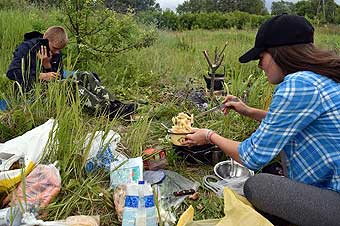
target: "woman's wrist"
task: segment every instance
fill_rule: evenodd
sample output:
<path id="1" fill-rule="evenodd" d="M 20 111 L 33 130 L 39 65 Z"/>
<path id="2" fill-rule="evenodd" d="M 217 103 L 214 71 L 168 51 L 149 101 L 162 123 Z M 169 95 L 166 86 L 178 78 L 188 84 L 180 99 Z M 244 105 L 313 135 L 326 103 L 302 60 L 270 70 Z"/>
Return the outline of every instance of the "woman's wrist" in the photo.
<path id="1" fill-rule="evenodd" d="M 212 131 L 209 135 L 208 139 L 210 144 L 214 144 L 213 140 L 212 142 L 212 137 L 215 133 L 216 135 L 216 132 Z"/>
<path id="2" fill-rule="evenodd" d="M 208 143 L 209 144 L 213 144 L 212 140 L 211 139 L 214 133 L 215 135 L 216 133 L 216 132 L 212 130 L 208 129 L 205 136 L 207 144 Z"/>

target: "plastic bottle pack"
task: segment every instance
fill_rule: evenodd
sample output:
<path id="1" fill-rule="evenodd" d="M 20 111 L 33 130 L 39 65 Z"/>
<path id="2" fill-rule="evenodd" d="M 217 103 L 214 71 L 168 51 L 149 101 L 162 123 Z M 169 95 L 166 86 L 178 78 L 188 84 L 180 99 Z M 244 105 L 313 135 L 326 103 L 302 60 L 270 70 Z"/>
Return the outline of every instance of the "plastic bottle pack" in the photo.
<path id="1" fill-rule="evenodd" d="M 127 184 L 127 194 L 125 200 L 125 205 L 124 209 L 123 216 L 122 226 L 158 226 L 156 207 L 155 209 L 154 197 L 151 186 L 150 184 L 145 184 L 144 181 L 140 181 L 139 184 Z"/>

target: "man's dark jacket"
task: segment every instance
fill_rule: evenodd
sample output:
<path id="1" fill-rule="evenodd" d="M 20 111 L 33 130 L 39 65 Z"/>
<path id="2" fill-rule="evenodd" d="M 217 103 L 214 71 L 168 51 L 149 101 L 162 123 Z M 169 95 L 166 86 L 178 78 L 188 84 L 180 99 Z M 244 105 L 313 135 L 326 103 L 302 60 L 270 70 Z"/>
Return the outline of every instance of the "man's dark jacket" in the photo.
<path id="1" fill-rule="evenodd" d="M 33 88 L 33 84 L 37 81 L 37 71 L 46 72 L 55 72 L 59 71 L 61 75 L 63 75 L 62 54 L 56 54 L 52 56 L 51 63 L 51 68 L 49 69 L 40 68 L 40 66 L 36 63 L 40 61 L 37 57 L 37 54 L 40 49 L 40 44 L 39 40 L 43 39 L 43 34 L 36 31 L 24 34 L 24 40 L 15 50 L 13 54 L 13 59 L 8 69 L 7 73 L 7 77 L 12 80 L 17 81 L 22 87 L 25 93 Z"/>

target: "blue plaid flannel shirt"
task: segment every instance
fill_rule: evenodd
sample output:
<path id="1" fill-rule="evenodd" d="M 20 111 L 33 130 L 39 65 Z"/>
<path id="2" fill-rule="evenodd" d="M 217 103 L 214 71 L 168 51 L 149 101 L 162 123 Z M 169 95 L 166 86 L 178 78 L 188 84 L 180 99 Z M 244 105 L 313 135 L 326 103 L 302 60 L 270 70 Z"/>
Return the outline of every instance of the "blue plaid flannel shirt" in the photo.
<path id="1" fill-rule="evenodd" d="M 319 75 L 309 71 L 302 71 L 285 76 L 284 81 L 277 86 L 273 95 L 272 102 L 266 116 L 262 121 L 258 129 L 247 139 L 239 144 L 238 150 L 241 160 L 246 167 L 255 170 L 259 169 L 272 160 L 281 150 L 285 151 L 287 158 L 288 177 L 296 181 L 340 192 L 340 84 L 324 76 Z"/>

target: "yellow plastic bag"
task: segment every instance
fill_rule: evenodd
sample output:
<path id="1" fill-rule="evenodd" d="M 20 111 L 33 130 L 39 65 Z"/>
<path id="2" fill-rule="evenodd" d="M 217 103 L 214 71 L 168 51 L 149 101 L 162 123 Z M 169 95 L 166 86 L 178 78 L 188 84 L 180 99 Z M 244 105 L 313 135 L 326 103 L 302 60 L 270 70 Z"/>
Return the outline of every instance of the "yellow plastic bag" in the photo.
<path id="1" fill-rule="evenodd" d="M 205 220 L 197 221 L 193 221 L 194 213 L 194 208 L 191 206 L 182 214 L 178 222 L 177 226 L 243 226 L 247 225 L 256 226 L 273 226 L 269 221 L 253 209 L 250 203 L 242 196 L 236 195 L 230 188 L 224 187 L 224 209 L 225 217 L 218 219 Z"/>

